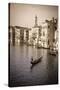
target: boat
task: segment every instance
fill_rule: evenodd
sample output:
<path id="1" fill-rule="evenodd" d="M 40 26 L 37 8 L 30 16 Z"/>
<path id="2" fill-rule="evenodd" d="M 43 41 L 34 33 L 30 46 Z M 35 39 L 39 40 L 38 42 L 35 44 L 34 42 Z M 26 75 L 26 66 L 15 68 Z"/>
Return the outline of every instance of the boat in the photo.
<path id="1" fill-rule="evenodd" d="M 40 58 L 33 60 L 33 58 L 31 58 L 31 64 L 34 65 L 40 62 L 42 58 L 42 55 Z"/>
<path id="2" fill-rule="evenodd" d="M 56 56 L 56 51 L 52 50 L 50 50 L 49 54 L 52 55 Z"/>

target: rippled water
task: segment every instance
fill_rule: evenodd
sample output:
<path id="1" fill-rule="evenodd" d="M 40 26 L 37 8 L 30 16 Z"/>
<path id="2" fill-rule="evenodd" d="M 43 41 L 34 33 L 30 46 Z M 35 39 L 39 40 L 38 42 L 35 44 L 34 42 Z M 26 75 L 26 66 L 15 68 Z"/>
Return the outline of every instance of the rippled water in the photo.
<path id="1" fill-rule="evenodd" d="M 58 82 L 58 58 L 57 56 L 53 56 L 48 54 L 48 50 L 46 49 L 36 49 L 35 47 L 27 46 L 23 45 L 25 46 L 10 46 L 10 86 L 18 86 L 33 85 L 40 85 L 53 84 L 57 84 Z M 42 61 L 37 64 L 33 66 L 32 66 L 30 62 L 31 60 L 31 59 L 32 55 L 34 59 L 36 58 L 40 58 L 38 57 L 43 56 Z"/>

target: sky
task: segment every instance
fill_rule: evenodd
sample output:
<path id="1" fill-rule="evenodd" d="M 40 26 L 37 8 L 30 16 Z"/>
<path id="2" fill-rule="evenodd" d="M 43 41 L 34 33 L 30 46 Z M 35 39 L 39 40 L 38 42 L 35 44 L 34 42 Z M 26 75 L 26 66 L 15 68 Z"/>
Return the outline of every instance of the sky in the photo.
<path id="1" fill-rule="evenodd" d="M 58 18 L 58 7 L 56 6 L 52 6 L 42 5 L 38 5 L 34 4 L 36 5 L 30 4 L 25 4 L 15 3 L 11 3 L 10 6 L 10 25 L 14 25 L 12 26 L 17 25 L 18 26 L 29 27 L 30 28 L 34 26 L 35 22 L 35 16 L 37 16 L 37 21 L 38 25 L 41 25 L 42 22 L 45 22 L 46 19 L 50 20 L 53 18 L 51 17 Z"/>

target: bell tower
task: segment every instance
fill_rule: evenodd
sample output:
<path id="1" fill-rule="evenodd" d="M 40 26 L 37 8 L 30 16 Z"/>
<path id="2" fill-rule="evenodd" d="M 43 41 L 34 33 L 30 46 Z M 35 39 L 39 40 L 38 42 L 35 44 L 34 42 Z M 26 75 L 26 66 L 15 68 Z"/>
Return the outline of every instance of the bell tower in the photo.
<path id="1" fill-rule="evenodd" d="M 38 26 L 37 21 L 37 16 L 35 16 L 35 27 Z"/>

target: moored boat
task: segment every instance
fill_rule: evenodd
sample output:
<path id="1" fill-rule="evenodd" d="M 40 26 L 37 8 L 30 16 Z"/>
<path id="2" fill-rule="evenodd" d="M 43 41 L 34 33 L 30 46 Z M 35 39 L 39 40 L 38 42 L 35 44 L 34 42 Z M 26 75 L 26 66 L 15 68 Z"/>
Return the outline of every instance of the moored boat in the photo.
<path id="1" fill-rule="evenodd" d="M 51 50 L 50 49 L 49 54 L 52 55 L 56 56 L 56 51 L 55 50 Z"/>

